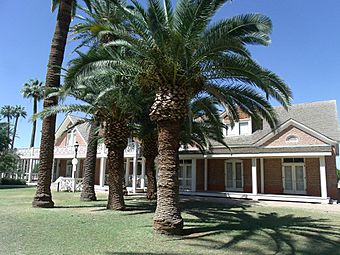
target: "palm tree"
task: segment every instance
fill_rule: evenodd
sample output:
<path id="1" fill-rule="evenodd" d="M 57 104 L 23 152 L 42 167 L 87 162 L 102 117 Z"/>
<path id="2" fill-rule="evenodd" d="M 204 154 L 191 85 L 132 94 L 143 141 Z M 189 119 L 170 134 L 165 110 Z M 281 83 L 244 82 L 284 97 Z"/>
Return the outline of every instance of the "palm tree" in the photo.
<path id="1" fill-rule="evenodd" d="M 273 25 L 268 17 L 258 14 L 241 15 L 210 24 L 214 15 L 227 0 L 179 0 L 174 10 L 170 0 L 148 0 L 148 6 L 146 10 L 136 0 L 132 0 L 134 10 L 120 7 L 128 20 L 133 36 L 122 30 L 116 29 L 115 33 L 122 38 L 114 45 L 123 45 L 131 50 L 131 58 L 118 59 L 115 67 L 110 66 L 114 71 L 124 73 L 128 77 L 136 77 L 141 87 L 147 87 L 155 91 L 156 95 L 150 114 L 152 120 L 156 122 L 158 127 L 159 177 L 158 183 L 157 206 L 154 218 L 154 228 L 157 232 L 169 234 L 179 234 L 184 226 L 179 207 L 178 164 L 178 151 L 180 144 L 180 138 L 181 128 L 188 113 L 188 106 L 190 99 L 205 92 L 220 102 L 228 110 L 231 120 L 238 120 L 238 108 L 257 119 L 263 117 L 273 127 L 276 123 L 276 117 L 273 109 L 268 99 L 272 97 L 286 107 L 291 103 L 291 92 L 287 85 L 275 74 L 256 63 L 251 57 L 246 45 L 268 45 L 270 41 L 269 37 Z"/>
<path id="2" fill-rule="evenodd" d="M 38 102 L 43 99 L 44 93 L 44 91 L 43 82 L 41 82 L 36 79 L 34 80 L 32 79 L 28 81 L 30 82 L 25 83 L 21 91 L 22 95 L 26 98 L 32 98 L 33 100 L 33 115 L 37 113 L 38 109 Z M 32 131 L 30 145 L 31 148 L 34 147 L 36 130 L 37 121 L 35 120 L 34 119 L 32 127 Z"/>
<path id="3" fill-rule="evenodd" d="M 53 88 L 58 88 L 60 85 L 60 79 L 61 69 L 63 61 L 67 37 L 72 16 L 74 13 L 76 6 L 76 0 L 52 0 L 52 12 L 58 8 L 57 20 L 55 30 L 52 41 L 49 58 L 45 86 L 46 90 Z M 42 127 L 42 134 L 41 138 L 38 177 L 37 189 L 32 204 L 33 207 L 53 207 L 54 203 L 52 200 L 51 190 L 50 189 L 53 160 L 54 150 L 55 131 L 56 121 L 56 115 L 51 115 L 43 120 Z M 47 91 L 45 91 L 44 100 L 44 108 L 46 108 L 57 105 L 58 101 L 57 97 L 47 97 Z M 84 0 L 85 4 L 89 5 L 89 0 Z"/>
<path id="4" fill-rule="evenodd" d="M 91 115 L 92 121 L 98 122 L 103 130 L 104 143 L 108 149 L 107 164 L 107 170 L 109 174 L 109 194 L 107 208 L 115 210 L 125 210 L 123 194 L 124 160 L 124 152 L 130 135 L 129 122 L 134 113 L 139 111 L 140 94 L 137 89 L 134 89 L 132 84 L 122 77 L 113 79 L 110 74 L 103 73 L 98 68 L 96 73 L 89 74 L 83 77 L 78 76 L 91 58 L 96 58 L 101 54 L 108 54 L 111 52 L 101 49 L 93 48 L 86 54 L 80 54 L 80 57 L 72 61 L 65 78 L 65 84 L 60 92 L 61 94 L 71 96 L 84 102 L 84 104 L 78 104 L 59 106 L 54 106 L 44 109 L 38 116 L 45 118 L 59 112 L 83 112 Z"/>
<path id="5" fill-rule="evenodd" d="M 11 136 L 10 138 L 11 130 L 11 119 L 15 116 L 14 113 L 14 107 L 9 105 L 6 105 L 2 107 L 1 106 L 0 113 L 1 118 L 5 118 L 7 122 L 7 135 L 9 142 L 10 140 L 9 146 L 11 143 Z"/>
<path id="6" fill-rule="evenodd" d="M 11 149 L 14 149 L 14 145 L 17 129 L 18 121 L 20 117 L 25 118 L 26 118 L 27 114 L 27 111 L 26 113 L 25 108 L 19 105 L 16 105 L 13 110 L 13 114 L 15 119 L 13 133 L 11 143 Z"/>
<path id="7" fill-rule="evenodd" d="M 81 16 L 77 16 L 80 22 L 71 27 L 71 32 L 73 36 L 72 40 L 80 41 L 79 45 L 74 49 L 77 50 L 84 46 L 90 47 L 97 46 L 110 43 L 118 38 L 113 32 L 117 27 L 127 27 L 127 24 L 125 18 L 121 13 L 120 9 L 113 0 L 91 0 L 91 8 L 81 8 L 85 15 Z M 117 0 L 117 4 L 124 6 L 126 6 L 126 0 Z"/>

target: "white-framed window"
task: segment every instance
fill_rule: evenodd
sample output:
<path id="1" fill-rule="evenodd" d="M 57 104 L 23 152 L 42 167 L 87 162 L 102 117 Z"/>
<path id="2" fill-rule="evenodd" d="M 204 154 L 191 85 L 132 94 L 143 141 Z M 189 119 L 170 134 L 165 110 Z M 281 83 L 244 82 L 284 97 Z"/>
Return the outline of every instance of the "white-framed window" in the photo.
<path id="1" fill-rule="evenodd" d="M 243 191 L 243 162 L 240 160 L 226 160 L 225 163 L 225 190 L 228 191 Z"/>
<path id="2" fill-rule="evenodd" d="M 234 123 L 234 127 L 232 127 L 230 123 L 227 123 L 226 125 L 225 136 L 233 136 L 246 135 L 251 134 L 251 121 L 249 120 L 241 120 L 240 122 L 236 122 Z"/>
<path id="3" fill-rule="evenodd" d="M 179 177 L 179 187 L 181 191 L 191 191 L 192 189 L 192 176 L 193 178 L 192 170 L 193 172 L 192 160 L 180 160 Z"/>
<path id="4" fill-rule="evenodd" d="M 73 169 L 72 160 L 67 160 L 66 165 L 66 176 L 64 177 L 72 177 L 72 171 Z"/>
<path id="5" fill-rule="evenodd" d="M 282 173 L 283 185 L 284 193 L 295 194 L 306 194 L 306 176 L 305 169 L 304 158 L 283 158 L 282 161 Z"/>
<path id="6" fill-rule="evenodd" d="M 67 133 L 67 138 L 66 142 L 67 146 L 73 146 L 75 142 L 76 138 L 76 130 L 74 129 L 68 132 Z"/>

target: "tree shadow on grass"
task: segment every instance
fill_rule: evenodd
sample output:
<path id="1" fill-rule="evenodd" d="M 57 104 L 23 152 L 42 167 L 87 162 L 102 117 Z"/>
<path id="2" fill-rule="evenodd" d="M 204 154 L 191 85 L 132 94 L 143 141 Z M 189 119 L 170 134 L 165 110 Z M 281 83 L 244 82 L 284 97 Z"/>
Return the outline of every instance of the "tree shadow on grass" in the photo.
<path id="1" fill-rule="evenodd" d="M 189 219 L 185 219 L 185 227 L 183 235 L 180 239 L 189 240 L 194 241 L 189 244 L 191 245 L 204 248 L 210 247 L 219 251 L 228 250 L 238 251 L 239 247 L 243 247 L 239 252 L 243 251 L 247 255 L 247 249 L 246 244 L 250 244 L 248 252 L 253 253 L 257 252 L 269 254 L 338 254 L 340 247 L 340 226 L 332 226 L 328 219 L 316 219 L 308 216 L 304 217 L 298 217 L 291 214 L 285 215 L 280 215 L 274 212 L 270 213 L 257 213 L 249 210 L 251 203 L 235 203 L 227 204 L 203 202 L 195 201 L 182 203 L 183 211 L 190 216 Z"/>

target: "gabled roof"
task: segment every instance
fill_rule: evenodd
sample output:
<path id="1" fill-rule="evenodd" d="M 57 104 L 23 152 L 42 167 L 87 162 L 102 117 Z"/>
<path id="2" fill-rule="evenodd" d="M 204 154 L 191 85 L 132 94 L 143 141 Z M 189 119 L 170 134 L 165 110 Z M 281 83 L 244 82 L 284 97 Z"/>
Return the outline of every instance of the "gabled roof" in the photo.
<path id="1" fill-rule="evenodd" d="M 282 106 L 274 107 L 278 117 L 278 127 L 279 127 L 290 120 L 294 121 L 305 128 L 314 131 L 313 135 L 317 134 L 326 138 L 336 143 L 340 142 L 340 131 L 338 123 L 338 116 L 335 99 L 329 101 L 325 101 L 306 103 L 291 105 L 287 112 Z M 225 142 L 231 147 L 239 147 L 253 146 L 265 137 L 273 132 L 268 123 L 264 122 L 262 130 L 258 130 L 250 135 L 234 136 L 226 137 Z"/>
<path id="2" fill-rule="evenodd" d="M 63 121 L 60 125 L 56 132 L 56 139 L 58 139 L 66 130 L 69 125 L 73 125 L 77 123 L 79 121 L 84 120 L 84 118 L 72 115 L 67 115 Z M 75 128 L 79 133 L 83 139 L 85 143 L 87 143 L 89 134 L 90 123 L 86 122 L 75 126 Z"/>

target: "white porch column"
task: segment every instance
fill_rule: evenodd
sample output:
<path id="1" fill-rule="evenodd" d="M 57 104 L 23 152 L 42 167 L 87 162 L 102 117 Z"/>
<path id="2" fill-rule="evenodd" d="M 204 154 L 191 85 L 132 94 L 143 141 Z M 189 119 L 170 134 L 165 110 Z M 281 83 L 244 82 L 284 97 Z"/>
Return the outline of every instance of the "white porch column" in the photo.
<path id="1" fill-rule="evenodd" d="M 141 175 L 141 188 L 144 189 L 145 187 L 145 159 L 143 156 L 142 160 L 142 164 Z"/>
<path id="2" fill-rule="evenodd" d="M 105 167 L 106 169 L 105 164 L 105 159 L 106 158 L 102 157 L 100 159 L 100 177 L 99 175 L 100 179 L 99 177 L 100 181 L 99 179 L 100 185 L 102 187 L 104 187 L 105 183 L 105 169 L 106 171 Z"/>
<path id="3" fill-rule="evenodd" d="M 28 183 L 31 183 L 32 181 L 32 176 L 33 164 L 33 160 L 31 157 L 29 160 L 29 167 L 28 171 L 29 169 L 28 174 Z"/>
<path id="4" fill-rule="evenodd" d="M 321 193 L 321 197 L 325 199 L 327 199 L 327 186 L 326 175 L 325 160 L 325 156 L 323 156 L 319 158 L 320 164 L 320 177 Z"/>
<path id="5" fill-rule="evenodd" d="M 138 159 L 136 155 L 133 159 L 133 172 L 132 185 L 132 189 L 133 193 L 136 193 L 137 178 L 137 174 L 138 160 Z"/>
<path id="6" fill-rule="evenodd" d="M 207 191 L 208 189 L 208 160 L 206 157 L 204 160 L 204 191 Z"/>
<path id="7" fill-rule="evenodd" d="M 51 181 L 53 184 L 54 181 L 55 173 L 54 169 L 55 171 L 55 166 L 56 162 L 55 161 L 57 160 L 53 159 L 52 168 Z"/>
<path id="8" fill-rule="evenodd" d="M 264 193 L 264 160 L 262 157 L 260 160 L 260 164 L 261 180 L 261 193 Z"/>
<path id="9" fill-rule="evenodd" d="M 192 178 L 192 184 L 191 191 L 195 192 L 196 190 L 196 163 L 197 163 L 196 159 L 192 159 L 192 170 L 191 168 L 192 172 L 191 174 Z"/>
<path id="10" fill-rule="evenodd" d="M 129 184 L 129 180 L 130 166 L 130 158 L 126 158 L 125 174 L 125 185 L 127 188 Z"/>
<path id="11" fill-rule="evenodd" d="M 252 195 L 256 196 L 257 194 L 258 190 L 257 192 L 257 176 L 256 161 L 257 161 L 256 158 L 253 158 L 252 161 Z M 254 196 L 253 200 L 257 200 L 257 198 L 255 197 Z"/>

